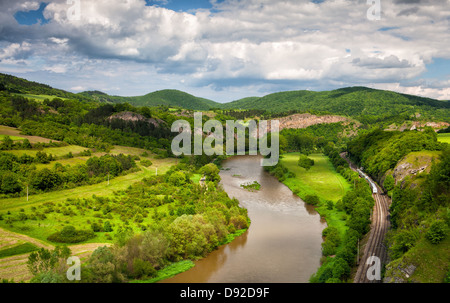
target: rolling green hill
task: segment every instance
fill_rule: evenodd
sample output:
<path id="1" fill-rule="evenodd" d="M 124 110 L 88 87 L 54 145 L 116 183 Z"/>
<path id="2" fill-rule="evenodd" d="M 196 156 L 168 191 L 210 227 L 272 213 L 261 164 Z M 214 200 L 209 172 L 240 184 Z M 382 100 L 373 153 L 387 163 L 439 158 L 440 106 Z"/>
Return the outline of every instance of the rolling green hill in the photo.
<path id="1" fill-rule="evenodd" d="M 229 110 L 246 110 L 250 109 L 263 110 L 273 114 L 286 113 L 292 111 L 300 112 L 305 111 L 312 111 L 351 116 L 364 123 L 371 124 L 387 117 L 396 117 L 402 120 L 409 120 L 414 116 L 434 121 L 450 122 L 450 102 L 382 90 L 373 89 L 365 87 L 351 87 L 328 91 L 315 92 L 306 90 L 279 92 L 260 97 L 248 97 L 226 103 L 220 103 L 183 92 L 178 90 L 168 89 L 157 91 L 141 96 L 124 97 L 120 96 L 112 96 L 99 91 L 88 91 L 76 94 L 53 88 L 47 85 L 25 80 L 20 78 L 0 73 L 0 90 L 6 90 L 13 94 L 52 96 L 62 98 L 76 99 L 86 101 L 108 103 L 128 103 L 134 106 L 156 106 L 163 105 L 193 110 L 210 110 L 215 108 Z"/>
<path id="2" fill-rule="evenodd" d="M 39 96 L 42 96 L 42 99 L 46 98 L 50 99 L 56 97 L 64 99 L 74 99 L 87 101 L 89 99 L 82 95 L 76 94 L 59 89 L 55 89 L 48 85 L 31 81 L 10 75 L 6 74 L 0 73 L 0 91 L 5 90 L 17 95 L 23 95 L 28 98 L 35 99 L 40 99 Z"/>
<path id="3" fill-rule="evenodd" d="M 209 110 L 213 108 L 219 108 L 222 104 L 210 100 L 194 96 L 178 90 L 170 89 L 157 91 L 141 96 L 126 97 L 116 96 L 110 96 L 104 93 L 97 91 L 91 91 L 80 93 L 81 95 L 89 97 L 102 102 L 119 103 L 124 103 L 126 102 L 134 106 L 149 106 L 149 107 L 161 105 L 174 106 L 194 110 Z"/>
<path id="4" fill-rule="evenodd" d="M 367 116 L 392 116 L 399 115 L 410 116 L 418 113 L 422 116 L 448 122 L 450 121 L 450 102 L 446 101 L 442 101 L 388 91 L 372 89 L 364 87 L 349 87 L 330 91 L 316 92 L 303 90 L 301 91 L 289 91 L 270 94 L 260 98 L 246 98 L 228 103 L 224 104 L 222 108 L 229 109 L 259 109 L 274 113 L 293 111 L 315 110 L 325 112 L 356 117 Z"/>

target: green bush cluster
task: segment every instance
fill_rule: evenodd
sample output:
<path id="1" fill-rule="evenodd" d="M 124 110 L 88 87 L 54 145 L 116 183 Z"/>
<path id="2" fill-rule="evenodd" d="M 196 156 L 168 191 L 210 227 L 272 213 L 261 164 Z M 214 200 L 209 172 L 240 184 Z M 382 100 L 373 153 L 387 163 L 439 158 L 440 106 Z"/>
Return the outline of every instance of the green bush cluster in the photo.
<path id="1" fill-rule="evenodd" d="M 266 166 L 265 165 L 264 170 L 268 172 L 275 177 L 281 182 L 282 182 L 288 178 L 294 178 L 295 176 L 295 174 L 294 173 L 289 171 L 285 166 L 280 163 L 282 162 L 278 162 L 276 165 L 272 166 Z"/>
<path id="2" fill-rule="evenodd" d="M 299 166 L 305 168 L 307 170 L 309 170 L 314 164 L 314 160 L 307 157 L 306 155 L 300 154 L 299 158 L 298 163 Z"/>
<path id="3" fill-rule="evenodd" d="M 71 226 L 65 226 L 61 231 L 51 234 L 47 239 L 50 241 L 60 243 L 77 243 L 82 242 L 95 237 L 94 231 L 90 230 L 77 230 L 75 227 Z"/>

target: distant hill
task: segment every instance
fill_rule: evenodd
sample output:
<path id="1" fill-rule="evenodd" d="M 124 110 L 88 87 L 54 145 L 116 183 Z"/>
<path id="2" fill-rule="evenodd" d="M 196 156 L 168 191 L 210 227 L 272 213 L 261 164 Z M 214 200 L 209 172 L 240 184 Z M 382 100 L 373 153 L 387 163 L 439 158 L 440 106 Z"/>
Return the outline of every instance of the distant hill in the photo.
<path id="1" fill-rule="evenodd" d="M 373 89 L 365 87 L 351 87 L 328 91 L 317 92 L 304 90 L 274 93 L 261 97 L 248 97 L 224 104 L 203 98 L 197 97 L 179 90 L 169 89 L 157 91 L 141 96 L 126 97 L 109 95 L 99 91 L 87 91 L 76 94 L 53 88 L 48 85 L 30 81 L 9 75 L 0 73 L 0 90 L 6 90 L 12 93 L 43 95 L 47 95 L 93 102 L 112 103 L 128 103 L 135 106 L 153 106 L 164 105 L 193 110 L 210 110 L 216 108 L 228 110 L 246 110 L 250 109 L 266 111 L 272 113 L 304 112 L 311 111 L 330 114 L 351 116 L 365 123 L 377 122 L 380 117 L 398 117 L 404 119 L 410 119 L 414 116 L 433 121 L 439 121 L 450 122 L 450 102 L 382 90 Z"/>
<path id="2" fill-rule="evenodd" d="M 221 107 L 221 104 L 204 98 L 196 97 L 190 94 L 178 90 L 170 89 L 157 91 L 141 96 L 126 97 L 116 96 L 110 96 L 102 92 L 94 91 L 82 92 L 81 95 L 90 97 L 101 102 L 120 103 L 126 102 L 135 106 L 154 106 L 163 105 L 179 107 L 194 110 L 208 110 Z"/>
<path id="3" fill-rule="evenodd" d="M 223 109 L 259 109 L 274 113 L 278 113 L 292 111 L 300 111 L 313 110 L 355 117 L 360 116 L 381 116 L 406 115 L 410 116 L 417 113 L 440 120 L 450 122 L 450 102 L 421 97 L 382 90 L 373 89 L 365 87 L 350 87 L 329 91 L 317 92 L 304 90 L 298 91 L 289 91 L 270 94 L 260 98 L 247 98 L 223 104 Z"/>
<path id="4" fill-rule="evenodd" d="M 62 98 L 67 98 L 81 100 L 86 100 L 86 98 L 77 94 L 76 94 L 59 89 L 52 88 L 51 86 L 44 84 L 31 81 L 21 78 L 6 74 L 0 73 L 0 91 L 3 90 L 18 94 L 24 94 L 45 95 L 54 96 Z"/>

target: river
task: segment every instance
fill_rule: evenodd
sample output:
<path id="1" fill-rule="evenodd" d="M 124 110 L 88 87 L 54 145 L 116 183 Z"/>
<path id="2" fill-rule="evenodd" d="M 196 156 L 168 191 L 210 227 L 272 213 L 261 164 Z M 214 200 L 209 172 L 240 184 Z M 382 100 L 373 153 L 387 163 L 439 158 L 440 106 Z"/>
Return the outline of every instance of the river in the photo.
<path id="1" fill-rule="evenodd" d="M 281 282 L 292 283 L 298 282 L 306 284 L 312 274 L 316 272 L 320 264 L 322 239 L 321 234 L 326 225 L 312 206 L 306 204 L 275 178 L 263 170 L 260 164 L 261 157 L 257 156 L 234 156 L 223 162 L 223 169 L 220 173 L 222 186 L 230 197 L 236 197 L 242 206 L 248 209 L 248 213 L 251 220 L 250 228 L 242 235 L 229 244 L 221 246 L 203 259 L 195 262 L 195 267 L 162 282 L 171 283 L 204 283 L 208 282 L 223 283 L 277 283 Z M 240 184 L 256 181 L 262 185 L 259 191 L 251 192 L 242 188 Z"/>

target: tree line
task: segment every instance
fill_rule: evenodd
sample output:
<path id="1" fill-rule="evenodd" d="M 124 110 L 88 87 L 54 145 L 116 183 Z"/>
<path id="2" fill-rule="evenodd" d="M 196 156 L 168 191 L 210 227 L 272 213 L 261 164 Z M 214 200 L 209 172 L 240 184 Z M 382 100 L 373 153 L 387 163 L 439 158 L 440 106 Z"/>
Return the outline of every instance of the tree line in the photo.
<path id="1" fill-rule="evenodd" d="M 28 185 L 30 194 L 41 192 L 66 188 L 71 188 L 87 184 L 92 184 L 104 181 L 106 176 L 113 178 L 121 174 L 129 171 L 136 167 L 135 158 L 130 155 L 126 156 L 122 154 L 116 155 L 107 154 L 99 157 L 95 156 L 89 158 L 85 164 L 69 165 L 65 166 L 59 163 L 55 163 L 53 167 L 49 168 L 36 169 L 35 163 L 48 163 L 53 160 L 52 155 L 44 152 L 38 151 L 35 157 L 25 154 L 19 157 L 10 153 L 4 152 L 0 152 L 0 193 L 11 196 L 15 196 L 26 193 L 25 192 Z"/>

